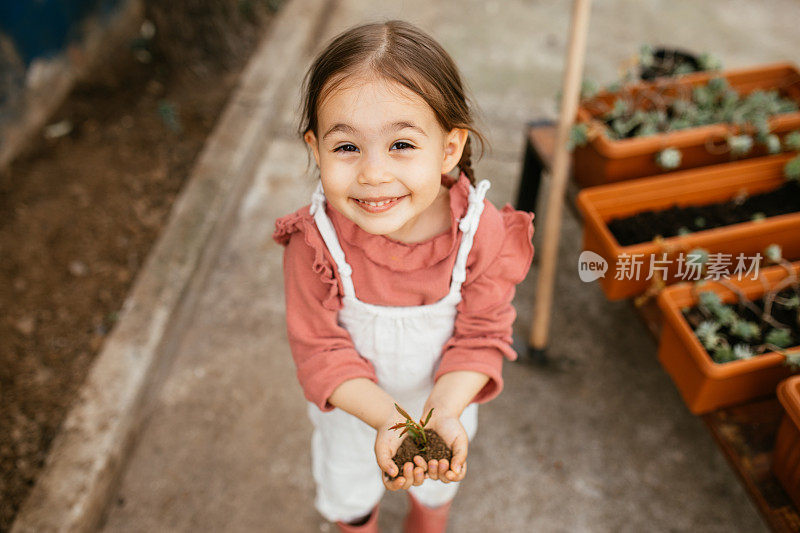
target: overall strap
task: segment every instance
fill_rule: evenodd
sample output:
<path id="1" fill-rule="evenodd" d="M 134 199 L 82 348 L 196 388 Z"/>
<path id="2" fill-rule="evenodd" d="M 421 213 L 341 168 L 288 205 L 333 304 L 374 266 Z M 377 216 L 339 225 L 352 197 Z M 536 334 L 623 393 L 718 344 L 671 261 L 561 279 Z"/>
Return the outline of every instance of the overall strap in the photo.
<path id="1" fill-rule="evenodd" d="M 487 180 L 482 180 L 474 187 L 470 185 L 469 198 L 469 205 L 466 213 L 459 223 L 459 228 L 462 232 L 462 240 L 457 255 L 452 275 L 452 280 L 450 290 L 451 295 L 460 293 L 461 287 L 466 278 L 466 265 L 468 256 L 472 247 L 475 234 L 477 230 L 482 212 L 484 208 L 484 200 L 486 192 L 492 184 Z"/>
<path id="2" fill-rule="evenodd" d="M 342 283 L 345 297 L 350 297 L 355 298 L 355 293 L 352 278 L 352 269 L 345 259 L 345 256 L 338 239 L 334 228 L 325 210 L 326 201 L 323 188 L 320 181 L 312 195 L 312 199 L 310 209 L 310 213 L 314 218 L 315 222 L 328 249 L 336 264 Z"/>

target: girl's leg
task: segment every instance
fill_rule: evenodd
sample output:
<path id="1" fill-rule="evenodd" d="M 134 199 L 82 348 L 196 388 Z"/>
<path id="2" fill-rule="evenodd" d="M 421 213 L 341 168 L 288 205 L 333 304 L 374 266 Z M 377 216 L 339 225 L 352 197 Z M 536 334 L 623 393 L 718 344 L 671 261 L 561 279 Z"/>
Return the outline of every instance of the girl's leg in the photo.
<path id="1" fill-rule="evenodd" d="M 452 500 L 449 501 L 436 507 L 430 507 L 418 501 L 410 491 L 408 495 L 410 505 L 410 509 L 404 523 L 404 533 L 443 533 L 446 531 L 450 508 Z"/>

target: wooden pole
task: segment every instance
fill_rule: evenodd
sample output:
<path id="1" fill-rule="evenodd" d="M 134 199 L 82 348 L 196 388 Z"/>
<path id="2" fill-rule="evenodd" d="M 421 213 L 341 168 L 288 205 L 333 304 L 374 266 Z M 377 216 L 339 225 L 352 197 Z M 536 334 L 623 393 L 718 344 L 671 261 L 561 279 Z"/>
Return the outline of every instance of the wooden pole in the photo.
<path id="1" fill-rule="evenodd" d="M 552 169 L 552 180 L 548 191 L 538 273 L 536 295 L 529 344 L 535 358 L 541 359 L 547 343 L 552 307 L 554 280 L 555 276 L 563 206 L 569 167 L 569 154 L 567 148 L 569 133 L 576 114 L 582 77 L 591 0 L 574 0 L 570 29 L 570 34 L 562 87 L 561 109 L 556 136 L 556 143 Z"/>

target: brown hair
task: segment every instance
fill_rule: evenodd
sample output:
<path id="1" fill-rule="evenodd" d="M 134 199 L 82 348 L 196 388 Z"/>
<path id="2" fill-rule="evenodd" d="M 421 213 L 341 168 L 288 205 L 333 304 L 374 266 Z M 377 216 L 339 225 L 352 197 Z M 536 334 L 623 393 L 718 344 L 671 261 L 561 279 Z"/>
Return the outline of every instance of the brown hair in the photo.
<path id="1" fill-rule="evenodd" d="M 472 154 L 470 137 L 474 136 L 480 144 L 482 154 L 486 143 L 485 137 L 474 127 L 470 100 L 466 95 L 458 70 L 448 53 L 431 37 L 414 26 L 402 21 L 393 20 L 382 23 L 371 23 L 349 29 L 335 37 L 317 57 L 306 74 L 303 83 L 303 102 L 301 123 L 299 129 L 300 136 L 310 130 L 317 133 L 317 112 L 319 103 L 351 74 L 369 72 L 401 84 L 421 97 L 432 109 L 441 127 L 447 132 L 457 127 L 470 131 L 458 166 L 474 185 L 475 181 L 471 158 Z"/>

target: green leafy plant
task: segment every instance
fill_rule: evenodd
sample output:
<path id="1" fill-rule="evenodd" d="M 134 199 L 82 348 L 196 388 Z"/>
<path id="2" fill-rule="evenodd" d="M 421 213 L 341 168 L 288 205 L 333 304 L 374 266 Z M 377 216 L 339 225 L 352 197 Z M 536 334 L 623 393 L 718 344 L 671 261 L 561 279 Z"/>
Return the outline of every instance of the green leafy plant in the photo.
<path id="1" fill-rule="evenodd" d="M 389 429 L 394 430 L 404 429 L 400 434 L 402 437 L 407 431 L 421 453 L 427 450 L 428 441 L 427 436 L 425 431 L 425 427 L 430 420 L 434 409 L 431 408 L 424 421 L 421 419 L 417 422 L 404 410 L 396 403 L 394 405 L 396 409 L 407 421 L 396 424 Z"/>

